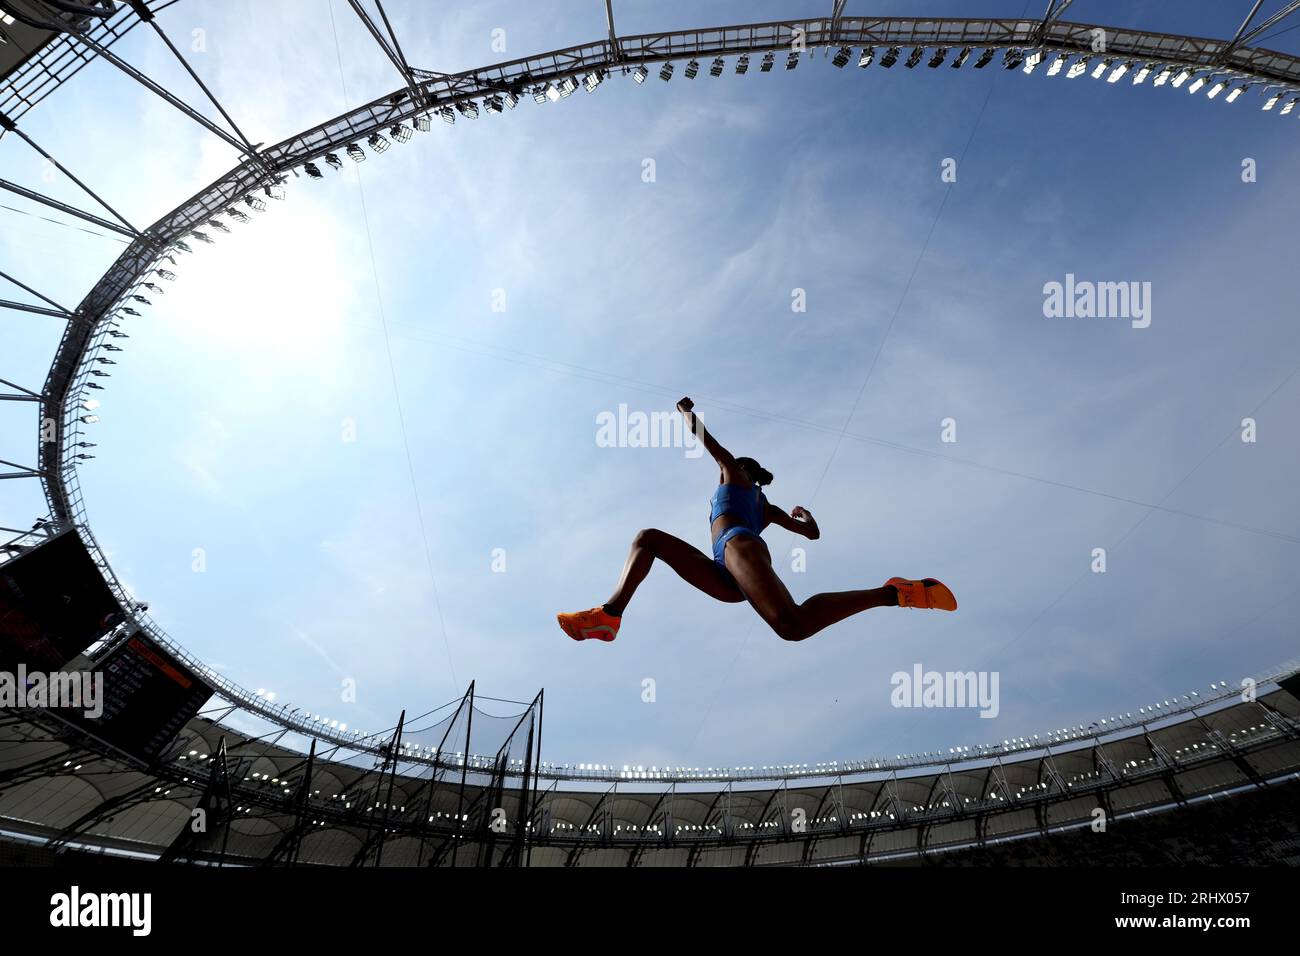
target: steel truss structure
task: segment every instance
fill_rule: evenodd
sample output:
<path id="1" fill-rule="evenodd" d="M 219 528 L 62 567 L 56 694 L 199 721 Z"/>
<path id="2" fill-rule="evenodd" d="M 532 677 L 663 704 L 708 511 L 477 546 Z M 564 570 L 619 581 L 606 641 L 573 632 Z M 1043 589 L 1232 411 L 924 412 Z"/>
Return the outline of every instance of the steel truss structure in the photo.
<path id="1" fill-rule="evenodd" d="M 0 769 L 0 800 L 10 800 L 12 811 L 0 823 L 9 833 L 39 836 L 51 850 L 86 844 L 119 850 L 131 845 L 160 861 L 218 865 L 447 866 L 527 866 L 534 823 L 539 818 L 536 770 L 544 702 L 540 694 L 511 719 L 490 766 L 474 766 L 464 757 L 485 735 L 474 731 L 474 715 L 484 718 L 472 685 L 449 715 L 429 721 L 429 714 L 408 722 L 404 713 L 378 755 L 331 746 L 312 738 L 304 753 L 285 747 L 286 730 L 252 738 L 221 725 L 234 708 L 229 705 L 195 719 L 156 764 L 145 764 L 84 735 L 52 711 L 9 712 L 0 723 L 0 734 L 13 760 Z M 436 757 L 433 769 L 409 759 L 425 738 Z M 95 798 L 81 801 L 88 785 Z M 50 792 L 62 789 L 70 801 Z"/>
<path id="2" fill-rule="evenodd" d="M 1292 683 L 1216 711 L 1119 737 L 964 766 L 952 763 L 914 774 L 879 774 L 757 788 L 617 784 L 597 790 L 540 789 L 535 769 L 541 729 L 541 696 L 511 721 L 492 768 L 472 768 L 464 761 L 433 772 L 411 760 L 402 743 L 417 722 L 401 719 L 379 757 L 313 739 L 305 749 L 286 746 L 286 730 L 255 738 L 223 726 L 220 710 L 194 719 L 158 764 L 144 766 L 76 734 L 45 711 L 10 713 L 0 719 L 0 829 L 11 838 L 37 839 L 53 850 L 74 847 L 206 865 L 475 866 L 805 865 L 923 859 L 946 853 L 1078 831 L 1095 825 L 1101 812 L 1109 829 L 1121 830 L 1126 821 L 1238 792 L 1293 793 L 1300 784 L 1300 702 Z M 469 752 L 475 706 L 472 687 L 453 714 L 432 726 L 439 753 Z"/>
<path id="3" fill-rule="evenodd" d="M 1284 94 L 1292 98 L 1278 112 L 1287 113 L 1300 97 L 1300 58 L 1251 45 L 1300 7 L 1298 0 L 1256 25 L 1258 3 L 1232 39 L 1211 39 L 1063 21 L 1071 0 L 1050 0 L 1041 19 L 979 19 L 849 16 L 844 0 L 833 0 L 829 16 L 634 35 L 617 34 L 612 0 L 604 0 L 609 35 L 587 43 L 450 75 L 411 66 L 380 1 L 375 18 L 360 0 L 348 1 L 402 81 L 393 92 L 265 148 L 253 146 L 159 26 L 155 16 L 176 0 L 99 1 L 104 14 L 70 23 L 43 0 L 0 0 L 0 9 L 14 10 L 46 33 L 42 46 L 10 69 L 0 85 L 0 136 L 17 136 L 61 170 L 109 215 L 87 212 L 4 180 L 0 187 L 130 239 L 130 244 L 74 309 L 0 272 L 42 304 L 0 300 L 0 306 L 59 319 L 64 323 L 61 339 L 41 390 L 5 382 L 0 399 L 30 402 L 39 409 L 37 465 L 0 462 L 0 478 L 40 478 L 49 515 L 0 548 L 1 561 L 68 527 L 76 528 L 123 607 L 150 635 L 209 681 L 230 705 L 319 745 L 384 758 L 391 734 L 364 736 L 329 730 L 290 707 L 253 694 L 199 661 L 153 623 L 118 580 L 95 540 L 82 502 L 77 465 L 88 458 L 90 413 L 127 321 L 151 302 L 182 256 L 267 206 L 263 198 L 280 199 L 290 176 L 323 176 L 318 163 L 341 167 L 340 153 L 364 160 L 363 143 L 376 153 L 439 122 L 503 111 L 530 97 L 542 103 L 567 97 L 584 85 L 590 93 L 615 74 L 643 81 L 656 66 L 667 80 L 675 63 L 689 60 L 685 75 L 693 77 L 704 59 L 715 77 L 733 60 L 736 72 L 746 72 L 752 56 L 766 72 L 780 53 L 786 70 L 819 51 L 843 69 L 857 48 L 860 68 L 912 48 L 906 66 L 915 66 L 931 48 L 930 66 L 960 67 L 979 50 L 970 68 L 982 68 L 1003 50 L 1002 67 L 1031 69 L 1047 54 L 1108 67 L 1139 66 L 1258 90 L 1270 110 Z M 241 152 L 241 163 L 146 228 L 132 225 L 24 132 L 18 121 L 61 84 L 98 57 L 119 70 Z M 950 774 L 963 765 L 1048 755 L 1053 747 L 1074 746 L 1171 719 L 1195 719 L 1238 694 L 1223 683 L 1204 696 L 1192 694 L 1093 724 L 985 746 L 833 764 L 705 769 L 535 765 L 530 772 L 552 782 L 587 780 L 619 785 L 634 782 L 722 786 L 745 782 L 834 776 L 845 786 L 856 777 L 942 767 Z M 139 24 L 147 24 L 182 64 L 227 125 L 219 126 L 113 53 L 111 47 Z M 496 766 L 493 756 L 469 755 L 462 762 L 485 772 Z M 412 758 L 432 773 L 449 769 L 439 756 Z M 1261 686 L 1293 672 L 1285 665 L 1256 677 Z M 590 826 L 603 832 L 612 816 L 594 811 Z M 225 783 L 219 780 L 205 798 L 218 807 Z M 502 771 L 505 779 L 523 772 L 512 766 Z"/>

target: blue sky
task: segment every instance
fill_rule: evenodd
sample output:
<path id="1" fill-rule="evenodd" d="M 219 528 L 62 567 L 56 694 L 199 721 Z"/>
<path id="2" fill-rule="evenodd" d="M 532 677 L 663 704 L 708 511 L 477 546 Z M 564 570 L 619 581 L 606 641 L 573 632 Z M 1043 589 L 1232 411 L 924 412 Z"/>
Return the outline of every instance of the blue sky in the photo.
<path id="1" fill-rule="evenodd" d="M 1232 105 L 1179 91 L 990 71 L 837 69 L 819 55 L 794 71 L 644 83 L 614 76 L 593 94 L 436 129 L 322 181 L 290 180 L 287 201 L 183 261 L 179 279 L 130 329 L 81 481 L 93 527 L 120 574 L 169 633 L 236 682 L 371 730 L 456 697 L 473 678 L 482 694 L 523 700 L 546 687 L 545 756 L 552 761 L 705 766 L 841 759 L 987 742 L 1083 722 L 1254 672 L 1293 656 L 1300 526 L 1297 295 L 1288 264 L 1296 219 L 1300 118 L 1261 113 L 1255 92 Z M 790 572 L 788 533 L 768 531 L 773 556 L 794 595 L 876 585 L 893 575 L 942 577 L 962 601 L 956 616 L 879 609 L 799 644 L 779 642 L 745 605 L 717 605 L 658 566 L 635 598 L 615 645 L 573 644 L 552 618 L 605 600 L 637 529 L 658 526 L 707 551 L 712 465 L 673 449 L 596 447 L 596 416 L 615 409 L 668 410 L 685 393 L 722 443 L 774 471 L 773 502 L 810 507 L 823 529 L 802 573 Z M 396 88 L 397 78 L 342 0 L 301 2 L 219 4 L 185 0 L 159 18 L 188 55 L 253 141 L 271 143 Z M 23 127 L 138 224 L 148 224 L 234 164 L 229 148 L 99 63 L 24 118 Z M 448 73 L 604 36 L 603 5 L 595 1 L 402 4 L 387 5 L 412 63 Z M 68 306 L 77 303 L 121 245 L 0 208 L 2 267 Z M 890 675 L 918 663 L 931 670 L 998 670 L 1001 714 L 891 708 Z M 1213 36 L 1231 35 L 1251 4 L 1077 2 L 1069 19 Z M 621 33 L 821 14 L 828 2 L 622 3 L 616 3 Z M 1152 283 L 1152 323 L 1044 317 L 1043 284 L 1065 278 Z M 60 333 L 54 319 L 0 314 L 1 376 L 38 386 Z M 118 52 L 197 105 L 201 99 L 157 40 L 137 30 Z M 851 3 L 848 14 L 1020 15 L 1023 3 Z M 0 140 L 0 176 L 79 202 L 20 142 Z M 32 460 L 30 409 L 1 408 L 0 459 Z M 3 524 L 20 526 L 44 511 L 33 482 L 3 483 Z M 1237 439 L 1243 417 L 1258 419 L 1258 442 Z M 1108 548 L 1107 573 L 1089 573 L 1095 547 Z M 957 420 L 957 443 L 940 442 L 942 419 Z M 1259 181 L 1242 183 L 1242 159 L 1256 160 Z M 955 184 L 939 178 L 948 157 L 959 159 Z M 356 680 L 357 703 L 339 700 L 343 680 Z M 791 312 L 793 289 L 806 289 L 807 312 Z M 1298 30 L 1268 44 L 1295 51 Z"/>

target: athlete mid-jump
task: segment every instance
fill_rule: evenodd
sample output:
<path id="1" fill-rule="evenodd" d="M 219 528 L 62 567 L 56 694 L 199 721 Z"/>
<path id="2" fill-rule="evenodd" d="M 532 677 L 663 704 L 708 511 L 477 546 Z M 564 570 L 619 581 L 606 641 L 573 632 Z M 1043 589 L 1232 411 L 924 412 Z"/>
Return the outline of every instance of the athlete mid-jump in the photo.
<path id="1" fill-rule="evenodd" d="M 874 607 L 894 606 L 956 610 L 957 600 L 946 586 L 932 577 L 917 580 L 893 577 L 880 587 L 862 590 L 822 593 L 797 604 L 773 569 L 770 553 L 760 534 L 771 523 L 813 540 L 821 536 L 816 522 L 806 508 L 795 506 L 788 515 L 768 502 L 761 489 L 774 478 L 752 458 L 735 458 L 710 435 L 694 412 L 691 400 L 685 397 L 676 405 L 691 429 L 720 467 L 719 483 L 712 496 L 710 516 L 714 559 L 677 537 L 655 529 L 642 530 L 636 535 L 615 592 L 604 605 L 585 611 L 556 615 L 561 628 L 574 640 L 615 640 L 625 608 L 657 557 L 669 565 L 680 577 L 717 600 L 734 603 L 747 600 L 783 640 L 800 641 L 843 619 Z"/>

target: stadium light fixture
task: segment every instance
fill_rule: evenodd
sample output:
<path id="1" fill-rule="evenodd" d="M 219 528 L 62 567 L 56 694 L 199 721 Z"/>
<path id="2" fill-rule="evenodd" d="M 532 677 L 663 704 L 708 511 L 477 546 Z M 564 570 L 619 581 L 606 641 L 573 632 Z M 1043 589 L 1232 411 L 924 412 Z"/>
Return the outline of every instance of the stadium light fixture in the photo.
<path id="1" fill-rule="evenodd" d="M 258 212 L 264 212 L 267 208 L 266 203 L 258 197 L 251 195 L 245 198 L 245 202 L 249 207 Z"/>
<path id="2" fill-rule="evenodd" d="M 563 94 L 559 87 L 552 83 L 547 86 L 544 93 L 546 100 L 553 103 L 558 101 L 563 98 Z"/>
<path id="3" fill-rule="evenodd" d="M 91 424 L 98 423 L 100 420 L 99 416 L 95 415 L 86 415 L 79 418 L 80 421 L 87 424 Z"/>
<path id="4" fill-rule="evenodd" d="M 371 149 L 377 154 L 384 152 L 389 148 L 390 142 L 377 132 L 371 134 L 367 141 Z"/>
<path id="5" fill-rule="evenodd" d="M 363 150 L 355 143 L 352 143 L 347 146 L 345 151 L 347 156 L 355 162 L 360 163 L 366 161 L 366 156 Z"/>
<path id="6" fill-rule="evenodd" d="M 1190 85 L 1188 90 L 1189 94 L 1195 94 L 1206 85 L 1207 79 L 1203 76 L 1196 78 Z"/>
<path id="7" fill-rule="evenodd" d="M 799 60 L 799 51 L 792 51 L 788 54 L 785 69 L 788 71 L 793 70 L 797 67 Z"/>
<path id="8" fill-rule="evenodd" d="M 1169 81 L 1173 74 L 1173 70 L 1172 67 L 1165 67 L 1156 78 L 1153 82 L 1154 86 L 1158 87 L 1163 85 Z"/>
<path id="9" fill-rule="evenodd" d="M 905 66 L 909 69 L 914 68 L 921 60 L 924 54 L 924 47 L 915 47 L 911 52 L 905 62 Z"/>
<path id="10" fill-rule="evenodd" d="M 851 57 L 852 51 L 850 47 L 842 46 L 837 51 L 832 60 L 832 64 L 838 68 L 842 68 L 846 66 Z"/>
<path id="11" fill-rule="evenodd" d="M 440 114 L 444 122 L 450 125 L 455 123 L 455 111 L 449 106 L 443 106 L 439 111 Z"/>
<path id="12" fill-rule="evenodd" d="M 1061 72 L 1069 58 L 1069 54 L 1065 53 L 1059 53 L 1050 64 L 1047 72 L 1047 76 L 1052 77 L 1056 76 Z"/>
<path id="13" fill-rule="evenodd" d="M 533 97 L 536 103 L 543 105 L 548 102 L 547 91 L 546 87 L 538 86 L 533 89 Z"/>
<path id="14" fill-rule="evenodd" d="M 670 62 L 666 62 L 660 70 L 659 77 L 661 80 L 666 82 L 670 80 L 674 71 L 674 64 Z"/>
<path id="15" fill-rule="evenodd" d="M 1106 71 L 1111 67 L 1114 61 L 1113 58 L 1106 58 L 1095 66 L 1091 74 L 1092 79 L 1100 79 Z"/>
<path id="16" fill-rule="evenodd" d="M 1265 111 L 1271 111 L 1280 99 L 1282 94 L 1278 93 L 1268 99 L 1262 108 Z"/>
<path id="17" fill-rule="evenodd" d="M 1249 84 L 1243 84 L 1230 91 L 1226 98 L 1226 103 L 1231 103 L 1238 99 L 1244 91 L 1248 88 Z"/>
<path id="18" fill-rule="evenodd" d="M 975 69 L 983 69 L 991 62 L 996 52 L 996 48 L 990 47 L 985 49 L 974 65 Z"/>
<path id="19" fill-rule="evenodd" d="M 648 74 L 646 70 L 643 66 L 637 66 L 632 73 L 633 79 L 639 84 L 643 84 Z"/>
<path id="20" fill-rule="evenodd" d="M 770 51 L 765 53 L 760 65 L 760 72 L 766 73 L 769 72 L 773 69 L 774 61 L 774 53 Z"/>
<path id="21" fill-rule="evenodd" d="M 698 74 L 700 66 L 698 59 L 691 59 L 688 63 L 684 72 L 687 79 L 694 79 Z"/>
<path id="22" fill-rule="evenodd" d="M 1009 48 L 1004 52 L 1003 63 L 1004 68 L 1008 70 L 1013 70 L 1019 67 L 1024 61 L 1025 57 L 1023 51 L 1018 48 Z"/>
<path id="23" fill-rule="evenodd" d="M 586 76 L 584 82 L 584 87 L 589 94 L 594 92 L 599 86 L 603 79 L 600 71 L 593 71 Z"/>
<path id="24" fill-rule="evenodd" d="M 873 46 L 863 47 L 859 57 L 858 64 L 858 68 L 866 68 L 874 61 L 875 55 L 875 49 Z"/>
<path id="25" fill-rule="evenodd" d="M 1040 50 L 1033 50 L 1025 59 L 1023 67 L 1023 72 L 1028 75 L 1033 73 L 1035 69 L 1043 59 L 1043 52 Z"/>
<path id="26" fill-rule="evenodd" d="M 720 77 L 725 67 L 725 61 L 723 57 L 719 56 L 712 61 L 710 68 L 710 75 L 713 77 Z"/>
<path id="27" fill-rule="evenodd" d="M 1147 79 L 1154 68 L 1154 64 L 1150 63 L 1146 63 L 1136 72 L 1132 81 L 1134 85 L 1140 85 Z"/>
<path id="28" fill-rule="evenodd" d="M 1280 112 L 1280 115 L 1287 115 L 1292 112 L 1297 103 L 1298 99 L 1294 98 L 1287 102 Z"/>
<path id="29" fill-rule="evenodd" d="M 421 132 L 429 132 L 431 129 L 431 117 L 426 113 L 417 116 L 415 123 L 416 128 Z"/>
<path id="30" fill-rule="evenodd" d="M 518 95 L 512 91 L 508 91 L 502 96 L 507 107 L 513 110 L 516 108 L 519 101 Z"/>
<path id="31" fill-rule="evenodd" d="M 1073 64 L 1067 72 L 1067 79 L 1075 79 L 1082 75 L 1087 69 L 1090 58 L 1087 56 L 1083 56 Z"/>
<path id="32" fill-rule="evenodd" d="M 304 170 L 309 177 L 313 179 L 322 179 L 324 175 L 319 168 L 312 162 L 307 162 L 304 166 Z"/>
<path id="33" fill-rule="evenodd" d="M 491 95 L 485 98 L 484 103 L 485 108 L 488 113 L 501 114 L 504 110 L 504 104 L 500 97 L 496 95 Z"/>
<path id="34" fill-rule="evenodd" d="M 1127 72 L 1132 65 L 1131 61 L 1117 65 L 1107 78 L 1107 82 L 1111 84 L 1117 83 Z"/>
<path id="35" fill-rule="evenodd" d="M 403 124 L 397 123 L 392 126 L 389 130 L 390 137 L 400 143 L 406 143 L 413 137 L 413 129 Z"/>
<path id="36" fill-rule="evenodd" d="M 566 77 L 560 85 L 560 92 L 562 97 L 568 97 L 577 90 L 579 83 L 574 77 Z"/>
<path id="37" fill-rule="evenodd" d="M 1191 71 L 1184 68 L 1178 74 L 1172 81 L 1172 86 L 1175 88 L 1180 88 L 1192 75 Z"/>
<path id="38" fill-rule="evenodd" d="M 87 411 L 93 411 L 98 408 L 99 408 L 101 403 L 95 399 L 88 399 L 80 403 L 81 408 Z"/>
<path id="39" fill-rule="evenodd" d="M 953 60 L 950 65 L 951 68 L 958 69 L 963 66 L 972 51 L 973 47 L 964 47 Z"/>
<path id="40" fill-rule="evenodd" d="M 940 67 L 945 59 L 948 52 L 948 47 L 941 47 L 936 50 L 927 64 L 928 68 L 934 69 Z"/>
<path id="41" fill-rule="evenodd" d="M 882 57 L 880 65 L 885 68 L 891 68 L 897 61 L 901 52 L 898 47 L 890 47 Z"/>

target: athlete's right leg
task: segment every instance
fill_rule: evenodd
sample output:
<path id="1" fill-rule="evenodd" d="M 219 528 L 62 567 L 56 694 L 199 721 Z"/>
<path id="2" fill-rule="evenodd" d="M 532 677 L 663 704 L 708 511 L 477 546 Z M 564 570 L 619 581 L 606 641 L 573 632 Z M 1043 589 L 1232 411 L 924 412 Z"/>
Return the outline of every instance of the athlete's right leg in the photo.
<path id="1" fill-rule="evenodd" d="M 648 573 L 656 558 L 667 564 L 683 579 L 705 593 L 719 601 L 737 603 L 744 601 L 745 597 L 722 573 L 714 561 L 699 550 L 680 539 L 657 529 L 645 529 L 636 534 L 619 582 L 613 594 L 603 607 L 609 615 L 620 616 L 638 587 Z"/>

